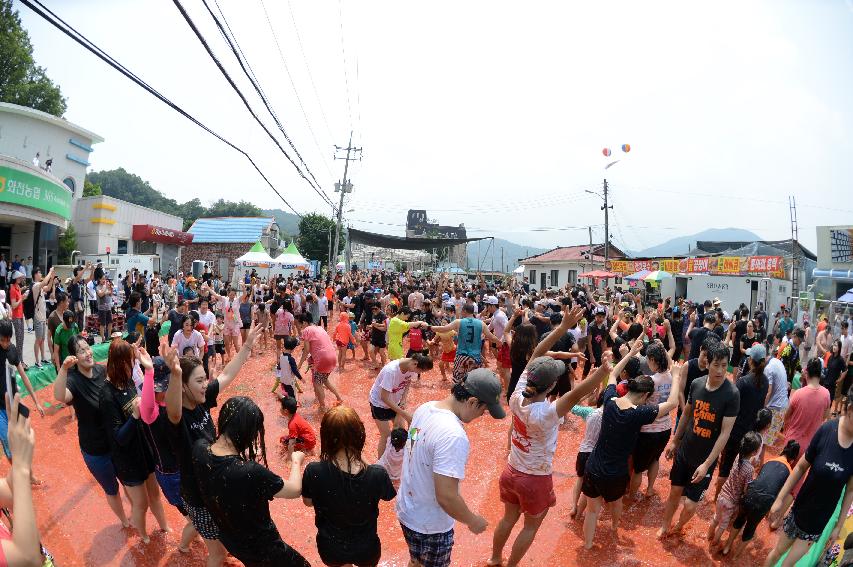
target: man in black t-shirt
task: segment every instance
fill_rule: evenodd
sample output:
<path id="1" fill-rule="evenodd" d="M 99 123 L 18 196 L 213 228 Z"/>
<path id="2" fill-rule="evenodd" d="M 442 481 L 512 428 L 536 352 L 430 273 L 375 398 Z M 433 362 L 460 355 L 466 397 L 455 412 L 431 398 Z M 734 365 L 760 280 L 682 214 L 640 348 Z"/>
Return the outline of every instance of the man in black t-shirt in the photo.
<path id="1" fill-rule="evenodd" d="M 691 314 L 690 319 L 690 323 L 688 329 L 688 336 L 691 342 L 690 354 L 688 359 L 698 358 L 700 348 L 703 342 L 710 332 L 711 334 L 717 322 L 716 314 L 712 311 L 708 311 L 702 318 L 702 326 L 698 328 L 694 328 L 697 318 L 695 313 Z"/>
<path id="2" fill-rule="evenodd" d="M 683 509 L 674 531 L 679 532 L 695 513 L 697 507 L 709 485 L 720 453 L 727 442 L 739 410 L 739 392 L 733 383 L 725 378 L 729 359 L 729 349 L 722 342 L 714 342 L 707 349 L 708 367 L 708 376 L 695 379 L 691 385 L 683 417 L 679 422 L 675 434 L 665 450 L 667 458 L 675 458 L 670 474 L 671 488 L 665 508 L 663 523 L 657 537 L 663 537 L 669 534 L 672 520 L 679 503 L 683 500 Z"/>

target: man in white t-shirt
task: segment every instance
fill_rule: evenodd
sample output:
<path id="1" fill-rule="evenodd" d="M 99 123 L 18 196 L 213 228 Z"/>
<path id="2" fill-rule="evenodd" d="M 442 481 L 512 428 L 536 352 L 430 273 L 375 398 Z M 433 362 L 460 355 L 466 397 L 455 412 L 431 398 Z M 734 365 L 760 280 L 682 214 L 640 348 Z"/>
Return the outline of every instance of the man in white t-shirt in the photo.
<path id="1" fill-rule="evenodd" d="M 482 416 L 486 409 L 496 419 L 505 418 L 505 412 L 500 403 L 501 384 L 496 375 L 487 369 L 476 369 L 468 373 L 464 381 L 455 385 L 446 399 L 422 404 L 414 413 L 406 446 L 401 484 L 397 499 L 396 510 L 410 554 L 410 566 L 445 567 L 450 565 L 455 521 L 463 522 L 475 535 L 484 532 L 489 524 L 485 519 L 471 511 L 459 493 L 459 482 L 464 478 L 469 449 L 469 442 L 463 426 Z"/>

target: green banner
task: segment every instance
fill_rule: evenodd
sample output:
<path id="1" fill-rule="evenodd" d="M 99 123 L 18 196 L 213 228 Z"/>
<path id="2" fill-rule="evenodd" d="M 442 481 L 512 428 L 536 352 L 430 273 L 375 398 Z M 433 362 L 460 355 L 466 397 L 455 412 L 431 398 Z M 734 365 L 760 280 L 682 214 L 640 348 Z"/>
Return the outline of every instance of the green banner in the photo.
<path id="1" fill-rule="evenodd" d="M 0 202 L 12 203 L 38 209 L 58 215 L 68 220 L 71 220 L 71 208 L 73 195 L 69 188 L 62 184 L 58 184 L 33 174 L 4 166 L 0 166 Z"/>

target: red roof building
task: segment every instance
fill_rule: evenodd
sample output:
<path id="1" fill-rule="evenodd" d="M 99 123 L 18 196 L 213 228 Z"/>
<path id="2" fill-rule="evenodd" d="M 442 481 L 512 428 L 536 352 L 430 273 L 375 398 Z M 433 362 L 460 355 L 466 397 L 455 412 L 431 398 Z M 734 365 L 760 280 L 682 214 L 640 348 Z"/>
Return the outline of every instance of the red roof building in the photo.
<path id="1" fill-rule="evenodd" d="M 520 264 L 524 266 L 524 276 L 528 281 L 532 289 L 558 288 L 568 284 L 573 285 L 578 282 L 578 275 L 591 270 L 604 270 L 604 244 L 599 244 L 558 247 L 543 253 L 518 260 Z M 610 242 L 608 254 L 610 259 L 620 259 L 626 257 L 625 253 Z M 600 285 L 608 285 L 612 282 L 601 280 Z"/>

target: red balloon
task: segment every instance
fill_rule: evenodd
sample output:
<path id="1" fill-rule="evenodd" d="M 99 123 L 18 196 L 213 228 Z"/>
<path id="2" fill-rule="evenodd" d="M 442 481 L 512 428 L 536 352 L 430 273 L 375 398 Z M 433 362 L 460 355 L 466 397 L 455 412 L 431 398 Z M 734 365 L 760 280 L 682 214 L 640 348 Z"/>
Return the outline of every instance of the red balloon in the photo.
<path id="1" fill-rule="evenodd" d="M 602 151 L 602 152 L 605 157 L 609 157 L 611 154 L 611 150 L 608 148 L 604 148 Z"/>

